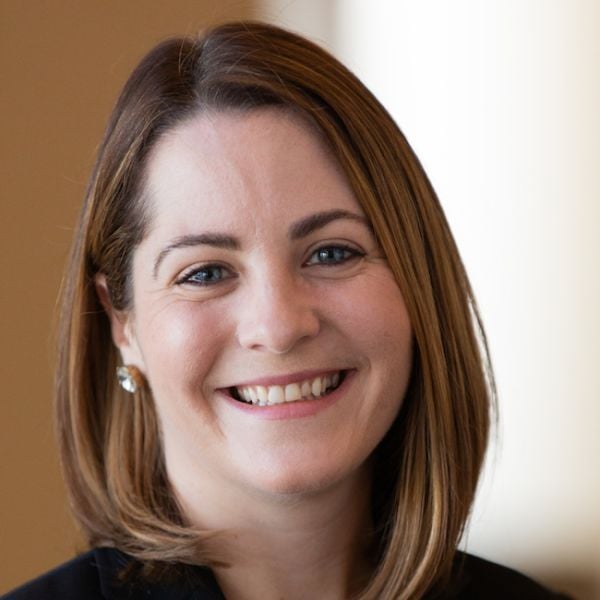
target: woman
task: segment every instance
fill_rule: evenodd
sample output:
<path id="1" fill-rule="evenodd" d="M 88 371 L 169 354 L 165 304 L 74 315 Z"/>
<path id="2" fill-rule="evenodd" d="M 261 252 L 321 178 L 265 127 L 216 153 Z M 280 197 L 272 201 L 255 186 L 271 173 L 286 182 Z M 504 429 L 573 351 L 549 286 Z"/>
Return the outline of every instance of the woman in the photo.
<path id="1" fill-rule="evenodd" d="M 389 115 L 356 78 L 326 52 L 301 38 L 267 24 L 237 23 L 217 27 L 197 39 L 175 39 L 159 45 L 146 56 L 129 79 L 113 113 L 88 188 L 64 284 L 57 386 L 57 422 L 65 475 L 76 516 L 93 550 L 14 593 L 7 598 L 410 598 L 555 598 L 522 575 L 455 551 L 473 500 L 486 445 L 493 383 L 484 336 L 469 283 L 439 203 L 416 157 Z"/>

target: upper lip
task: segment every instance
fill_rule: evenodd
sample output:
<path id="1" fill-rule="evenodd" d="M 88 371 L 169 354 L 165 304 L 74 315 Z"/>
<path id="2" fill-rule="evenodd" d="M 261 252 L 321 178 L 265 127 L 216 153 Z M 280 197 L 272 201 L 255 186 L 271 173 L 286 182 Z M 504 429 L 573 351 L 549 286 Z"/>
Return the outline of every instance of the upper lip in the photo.
<path id="1" fill-rule="evenodd" d="M 267 376 L 241 382 L 225 387 L 234 387 L 238 388 L 256 386 L 267 386 L 280 385 L 280 386 L 312 379 L 347 370 L 342 368 L 331 368 L 329 369 L 322 369 L 306 370 L 284 375 Z"/>

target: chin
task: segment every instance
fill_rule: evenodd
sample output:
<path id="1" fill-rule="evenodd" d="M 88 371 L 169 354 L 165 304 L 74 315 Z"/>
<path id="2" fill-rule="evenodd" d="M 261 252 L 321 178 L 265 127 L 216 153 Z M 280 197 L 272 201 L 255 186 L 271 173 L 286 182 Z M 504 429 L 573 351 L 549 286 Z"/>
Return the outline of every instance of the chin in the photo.
<path id="1" fill-rule="evenodd" d="M 347 469 L 334 468 L 324 469 L 324 468 L 308 470 L 304 467 L 293 468 L 288 465 L 279 465 L 279 469 L 269 468 L 257 474 L 251 486 L 256 490 L 270 496 L 288 500 L 309 496 L 326 492 L 346 483 L 350 483 L 361 476 L 362 469 L 352 469 L 349 473 Z"/>

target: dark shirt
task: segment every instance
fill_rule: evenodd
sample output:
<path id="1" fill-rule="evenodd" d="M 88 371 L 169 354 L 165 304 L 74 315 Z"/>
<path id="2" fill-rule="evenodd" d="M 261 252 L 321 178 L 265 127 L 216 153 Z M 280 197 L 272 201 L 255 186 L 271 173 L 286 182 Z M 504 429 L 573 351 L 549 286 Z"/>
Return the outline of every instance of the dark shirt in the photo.
<path id="1" fill-rule="evenodd" d="M 99 548 L 83 554 L 48 573 L 3 596 L 0 600 L 199 600 L 224 600 L 223 595 L 211 571 L 207 568 L 197 567 L 193 585 L 188 583 L 175 584 L 119 583 L 118 575 L 131 562 L 131 558 L 117 550 L 109 548 Z M 440 600 L 504 600 L 508 599 L 531 600 L 556 600 L 567 597 L 551 592 L 520 573 L 507 568 L 467 554 L 458 553 L 455 565 L 455 580 L 448 590 L 440 596 L 435 596 Z"/>

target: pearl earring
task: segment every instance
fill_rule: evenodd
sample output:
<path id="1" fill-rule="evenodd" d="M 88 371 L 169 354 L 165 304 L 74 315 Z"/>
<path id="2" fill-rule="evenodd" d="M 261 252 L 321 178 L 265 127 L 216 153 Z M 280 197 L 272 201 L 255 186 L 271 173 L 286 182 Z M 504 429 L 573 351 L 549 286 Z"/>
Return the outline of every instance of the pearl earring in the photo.
<path id="1" fill-rule="evenodd" d="M 116 371 L 118 382 L 123 389 L 133 395 L 143 384 L 143 377 L 138 368 L 132 365 L 125 365 L 123 366 L 119 366 Z"/>

